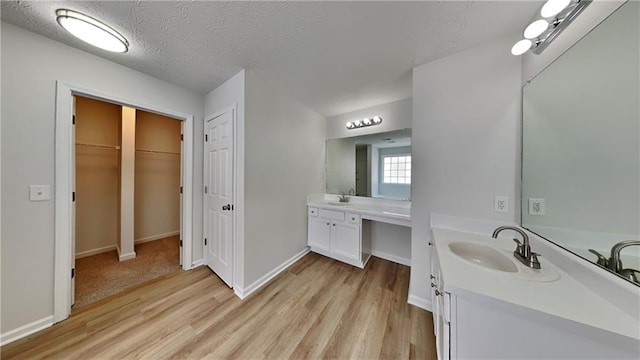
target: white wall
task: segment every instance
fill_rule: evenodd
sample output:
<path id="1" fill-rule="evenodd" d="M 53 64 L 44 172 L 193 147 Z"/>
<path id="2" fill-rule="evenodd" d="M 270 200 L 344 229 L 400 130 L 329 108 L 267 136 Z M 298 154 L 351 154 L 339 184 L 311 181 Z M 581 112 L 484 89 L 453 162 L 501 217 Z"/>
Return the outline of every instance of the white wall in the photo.
<path id="1" fill-rule="evenodd" d="M 235 164 L 237 171 L 236 185 L 237 184 L 235 204 L 234 210 L 237 224 L 235 237 L 236 245 L 236 253 L 234 258 L 238 262 L 234 265 L 235 269 L 234 280 L 234 287 L 238 286 L 242 288 L 244 283 L 244 228 L 245 218 L 244 193 L 245 135 L 245 70 L 243 70 L 205 96 L 205 120 L 210 119 L 218 113 L 232 106 L 236 107 L 236 155 L 237 160 Z M 196 242 L 200 255 L 197 259 L 202 259 L 204 245 L 202 235 L 200 241 Z M 200 129 L 201 133 L 205 130 Z M 202 140 L 203 135 L 199 136 Z M 200 205 L 202 208 L 202 201 Z"/>
<path id="2" fill-rule="evenodd" d="M 1 30 L 2 170 L 1 280 L 2 286 L 0 331 L 3 333 L 53 315 L 54 201 L 30 202 L 28 196 L 28 184 L 49 184 L 53 195 L 54 177 L 54 137 L 56 80 L 107 94 L 115 94 L 124 99 L 130 99 L 134 102 L 194 115 L 195 139 L 202 137 L 202 121 L 203 97 L 196 93 L 56 42 L 3 22 Z M 202 237 L 202 219 L 202 143 L 196 141 L 194 148 L 194 240 Z"/>
<path id="3" fill-rule="evenodd" d="M 343 114 L 328 117 L 326 123 L 326 139 L 333 139 L 364 135 L 408 128 L 412 128 L 412 99 L 408 98 L 401 100 L 375 106 Z M 345 124 L 349 121 L 360 120 L 366 117 L 371 118 L 375 116 L 379 116 L 383 118 L 383 122 L 379 125 L 353 129 L 347 129 Z"/>
<path id="4" fill-rule="evenodd" d="M 245 255 L 244 286 L 251 284 L 307 247 L 307 221 L 306 204 L 307 194 L 323 192 L 324 162 L 325 118 L 281 92 L 265 78 L 253 71 L 247 70 L 246 76 L 245 159 Z"/>
<path id="5" fill-rule="evenodd" d="M 102 249 L 114 250 L 119 234 L 119 161 L 120 151 L 113 149 L 94 148 L 80 145 L 76 147 L 76 254 L 91 254 Z M 76 142 L 82 143 L 112 145 L 116 147 L 119 143 L 120 106 L 105 102 L 77 96 L 76 101 Z"/>
<path id="6" fill-rule="evenodd" d="M 403 226 L 374 221 L 371 221 L 371 249 L 374 256 L 380 257 L 407 265 L 411 263 L 411 228 Z"/>
<path id="7" fill-rule="evenodd" d="M 511 55 L 509 51 L 512 45 L 518 39 L 516 35 L 508 39 L 496 41 L 416 67 L 413 71 L 413 115 L 412 138 L 413 173 L 412 196 L 412 263 L 410 287 L 410 296 L 425 303 L 429 303 L 429 288 L 428 275 L 430 271 L 428 243 L 431 239 L 429 219 L 431 212 L 475 218 L 489 219 L 513 223 L 519 218 L 519 181 L 520 97 L 521 73 L 520 58 Z M 494 213 L 492 200 L 495 195 L 509 196 L 509 213 Z"/>
<path id="8" fill-rule="evenodd" d="M 135 158 L 134 225 L 134 238 L 136 242 L 159 238 L 180 232 L 180 195 L 179 191 L 181 178 L 180 167 L 181 158 L 180 154 L 181 148 L 181 121 L 164 116 L 144 111 L 138 110 L 136 116 L 135 146 L 137 150 L 142 149 L 169 152 L 176 154 L 161 154 L 136 151 Z"/>

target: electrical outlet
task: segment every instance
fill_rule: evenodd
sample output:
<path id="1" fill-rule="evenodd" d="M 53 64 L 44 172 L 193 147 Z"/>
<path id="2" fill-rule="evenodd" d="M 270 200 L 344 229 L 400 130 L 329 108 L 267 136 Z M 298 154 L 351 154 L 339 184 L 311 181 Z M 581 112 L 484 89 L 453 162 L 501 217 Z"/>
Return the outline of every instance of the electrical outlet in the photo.
<path id="1" fill-rule="evenodd" d="M 545 199 L 541 198 L 529 198 L 528 204 L 529 206 L 529 215 L 544 216 L 545 214 Z"/>
<path id="2" fill-rule="evenodd" d="M 494 212 L 502 212 L 507 213 L 509 210 L 509 198 L 506 196 L 495 196 L 494 199 Z"/>

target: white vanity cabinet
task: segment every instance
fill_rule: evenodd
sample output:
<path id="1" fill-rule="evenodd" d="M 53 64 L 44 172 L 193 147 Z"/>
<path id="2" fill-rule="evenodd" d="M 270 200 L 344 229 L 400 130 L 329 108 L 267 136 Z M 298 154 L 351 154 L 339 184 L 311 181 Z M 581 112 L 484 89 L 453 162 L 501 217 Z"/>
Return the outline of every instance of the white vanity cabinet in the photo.
<path id="1" fill-rule="evenodd" d="M 516 304 L 509 300 L 481 294 L 461 286 L 460 279 L 474 279 L 475 284 L 486 288 L 504 287 L 512 292 L 510 296 L 514 298 L 524 295 L 530 297 L 535 303 L 546 303 L 546 287 L 561 283 L 526 282 L 519 284 L 506 278 L 500 279 L 497 273 L 487 273 L 485 280 L 473 275 L 485 271 L 463 265 L 457 266 L 451 262 L 455 261 L 446 250 L 447 243 L 435 240 L 429 247 L 431 254 L 431 269 L 430 276 L 434 329 L 438 359 L 535 359 L 568 358 L 593 359 L 612 358 L 638 358 L 639 353 L 638 340 L 528 307 Z M 551 303 L 573 310 L 580 309 L 581 303 L 563 303 L 560 290 L 549 291 Z M 585 308 L 581 310 L 588 316 L 594 317 L 593 309 Z M 441 258 L 439 254 L 438 246 L 443 246 Z"/>
<path id="2" fill-rule="evenodd" d="M 431 297 L 433 308 L 433 315 L 434 333 L 436 337 L 436 344 L 438 359 L 450 359 L 450 338 L 451 334 L 450 327 L 450 294 L 445 292 L 440 266 L 435 250 L 431 246 L 431 271 L 430 275 Z M 447 305 L 445 308 L 445 301 Z M 431 242 L 429 245 L 432 246 Z"/>
<path id="3" fill-rule="evenodd" d="M 370 246 L 367 246 L 366 241 L 363 243 L 363 227 L 362 220 L 360 215 L 346 211 L 340 211 L 314 207 L 308 207 L 308 244 L 312 251 L 359 267 L 363 269 L 370 255 Z M 364 234 L 367 235 L 366 226 Z M 365 240 L 369 237 L 365 236 Z"/>

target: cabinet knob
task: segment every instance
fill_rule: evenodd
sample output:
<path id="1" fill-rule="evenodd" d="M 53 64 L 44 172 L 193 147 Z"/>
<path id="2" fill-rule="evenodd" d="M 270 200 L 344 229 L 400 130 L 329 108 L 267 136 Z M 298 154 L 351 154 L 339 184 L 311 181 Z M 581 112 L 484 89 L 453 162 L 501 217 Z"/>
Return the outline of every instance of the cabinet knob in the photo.
<path id="1" fill-rule="evenodd" d="M 433 246 L 432 242 L 428 242 L 428 246 Z"/>
<path id="2" fill-rule="evenodd" d="M 334 222 L 333 226 L 335 227 L 336 225 Z"/>
<path id="3" fill-rule="evenodd" d="M 330 223 L 327 223 L 327 225 L 330 225 Z"/>

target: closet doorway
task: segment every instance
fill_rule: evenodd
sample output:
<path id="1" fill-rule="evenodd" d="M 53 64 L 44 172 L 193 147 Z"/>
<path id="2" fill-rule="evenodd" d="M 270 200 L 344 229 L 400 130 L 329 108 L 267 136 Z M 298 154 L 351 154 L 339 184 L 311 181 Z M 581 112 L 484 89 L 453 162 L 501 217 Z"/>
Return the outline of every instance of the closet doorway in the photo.
<path id="1" fill-rule="evenodd" d="M 75 271 L 75 283 L 72 300 L 74 310 L 145 282 L 181 269 L 181 232 L 183 220 L 181 203 L 182 159 L 182 121 L 162 115 L 87 97 L 75 96 L 75 240 L 74 245 Z"/>

